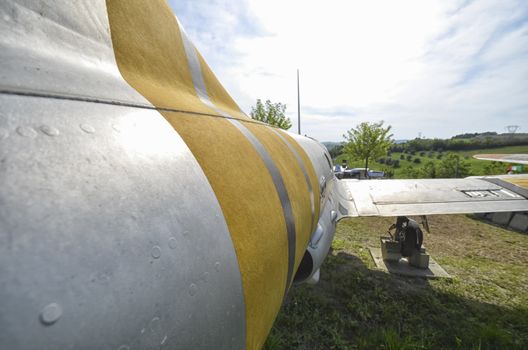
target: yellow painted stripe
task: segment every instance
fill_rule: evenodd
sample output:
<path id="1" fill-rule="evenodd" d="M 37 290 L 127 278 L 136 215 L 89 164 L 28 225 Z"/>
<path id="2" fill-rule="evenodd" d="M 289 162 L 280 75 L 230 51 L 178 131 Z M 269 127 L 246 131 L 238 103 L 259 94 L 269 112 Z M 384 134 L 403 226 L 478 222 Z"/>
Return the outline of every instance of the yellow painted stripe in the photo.
<path id="1" fill-rule="evenodd" d="M 183 138 L 201 165 L 218 199 L 228 225 L 239 262 L 246 308 L 246 344 L 248 349 L 256 349 L 262 346 L 272 326 L 283 299 L 288 265 L 288 247 L 286 225 L 278 193 L 267 168 L 260 156 L 248 140 L 235 126 L 225 119 L 190 115 L 186 113 L 166 111 L 160 111 Z M 219 115 L 215 107 L 240 120 L 248 119 L 218 81 L 202 57 L 198 54 L 202 74 L 208 97 L 214 105 L 210 107 L 201 102 L 193 84 L 193 77 L 188 65 L 180 30 L 169 7 L 162 1 L 109 1 L 107 3 L 113 45 L 119 70 L 127 82 L 157 107 Z M 311 235 L 310 227 L 315 227 L 319 212 L 319 187 L 313 166 L 303 149 L 287 133 L 283 134 L 302 160 L 312 184 L 315 200 L 315 218 L 313 223 L 308 187 L 299 163 L 286 144 L 266 126 L 249 123 L 244 123 L 270 155 L 284 182 L 291 204 L 295 226 L 295 250 L 294 273 L 301 260 Z"/>
<path id="2" fill-rule="evenodd" d="M 199 52 L 197 52 L 204 80 L 207 90 L 208 96 L 212 103 L 220 109 L 226 112 L 231 116 L 238 119 L 245 120 L 250 119 L 242 112 L 240 108 L 223 87 L 218 80 Z"/>
<path id="3" fill-rule="evenodd" d="M 312 233 L 313 219 L 308 187 L 299 163 L 286 144 L 265 125 L 246 124 L 244 125 L 266 150 L 271 157 L 274 164 L 278 169 L 287 191 L 287 197 L 292 208 L 295 225 L 295 240 L 294 255 L 290 252 L 289 257 L 294 259 L 292 271 L 288 273 L 288 287 L 291 282 L 303 256 Z M 233 110 L 238 109 L 230 97 L 225 99 L 218 92 L 218 81 L 201 56 L 199 58 L 207 97 L 216 107 L 233 114 Z M 258 309 L 251 309 L 248 305 L 247 312 L 248 348 L 259 348 L 271 329 L 272 323 L 267 325 L 260 322 Z M 246 303 L 251 304 L 256 295 L 246 294 Z M 252 324 L 261 324 L 253 329 Z M 315 173 L 311 166 L 313 177 L 315 179 Z M 317 195 L 319 193 L 317 184 Z M 241 112 L 236 115 L 240 116 Z"/>
<path id="4" fill-rule="evenodd" d="M 524 176 L 512 177 L 501 177 L 500 179 L 515 185 L 519 187 L 524 189 L 528 189 L 528 175 Z"/>
<path id="5" fill-rule="evenodd" d="M 302 170 L 294 156 L 287 146 L 267 127 L 248 123 L 247 128 L 256 136 L 271 155 L 284 181 L 293 210 L 296 230 L 296 241 L 294 271 L 295 272 L 304 254 L 311 235 L 312 218 L 310 202 L 309 191 Z M 293 282 L 290 279 L 289 283 Z"/>
<path id="6" fill-rule="evenodd" d="M 207 176 L 218 199 L 231 234 L 239 263 L 243 287 L 246 310 L 246 343 L 248 349 L 258 349 L 263 345 L 283 300 L 288 262 L 288 247 L 286 225 L 279 198 L 272 180 L 264 163 L 246 138 L 231 124 L 226 120 L 191 116 L 163 112 L 167 119 L 177 130 L 189 146 Z"/>
<path id="7" fill-rule="evenodd" d="M 286 225 L 279 197 L 272 179 L 262 159 L 248 140 L 235 126 L 225 119 L 191 115 L 178 112 L 160 111 L 185 141 L 202 167 L 218 199 L 230 231 L 240 267 L 246 310 L 246 343 L 248 349 L 257 349 L 262 346 L 280 308 L 286 286 L 288 259 L 288 247 Z M 201 102 L 194 87 L 178 25 L 169 7 L 163 1 L 117 1 L 107 0 L 112 38 L 117 62 L 123 78 L 155 106 L 218 115 L 218 111 Z M 271 156 L 283 179 L 292 205 L 296 229 L 296 238 L 294 272 L 299 264 L 310 237 L 311 208 L 306 182 L 294 156 L 284 143 L 265 126 L 248 123 L 244 123 L 263 145 Z M 248 120 L 218 81 L 201 56 L 199 56 L 200 65 L 208 95 L 214 105 L 237 119 Z M 293 145 L 303 160 L 309 173 L 316 200 L 316 218 L 319 212 L 319 188 L 313 168 L 302 148 L 293 140 Z"/>
<path id="8" fill-rule="evenodd" d="M 128 1 L 108 0 L 107 4 L 113 48 L 119 70 L 128 83 L 137 90 L 155 106 L 161 108 L 168 108 L 216 115 L 217 112 L 201 103 L 195 91 L 190 70 L 189 70 L 179 28 L 171 10 L 165 2 L 159 0 L 149 1 L 132 0 Z"/>

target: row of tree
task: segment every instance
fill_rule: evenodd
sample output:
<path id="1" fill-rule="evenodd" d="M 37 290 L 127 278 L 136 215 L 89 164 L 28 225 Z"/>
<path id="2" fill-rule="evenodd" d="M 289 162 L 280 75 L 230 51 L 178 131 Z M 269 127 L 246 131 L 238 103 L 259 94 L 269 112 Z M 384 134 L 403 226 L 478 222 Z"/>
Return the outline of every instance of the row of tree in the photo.
<path id="1" fill-rule="evenodd" d="M 416 164 L 422 164 L 421 158 L 412 158 L 417 152 L 422 157 L 431 158 L 418 167 L 410 165 L 403 169 L 404 176 L 410 178 L 441 178 L 464 177 L 471 174 L 471 166 L 460 154 L 448 153 L 444 156 L 443 151 L 448 150 L 454 151 L 495 147 L 510 145 L 523 145 L 528 143 L 528 135 L 522 135 L 518 137 L 502 137 L 493 132 L 461 134 L 447 140 L 441 139 L 423 139 L 419 138 L 398 144 L 394 143 L 390 131 L 392 126 L 384 126 L 384 121 L 370 123 L 364 122 L 349 130 L 343 136 L 346 142 L 334 146 L 329 151 L 333 159 L 344 153 L 351 159 L 364 161 L 366 170 L 370 161 L 375 160 L 390 167 L 384 169 L 387 177 L 393 177 L 395 168 L 400 167 L 400 160 L 412 161 Z M 292 126 L 290 119 L 285 115 L 286 105 L 279 103 L 272 103 L 269 99 L 264 103 L 259 99 L 251 110 L 250 114 L 252 118 L 287 130 Z M 504 173 L 506 165 L 496 162 L 489 162 L 484 169 L 485 174 L 491 174 Z M 402 152 L 399 159 L 392 159 L 390 156 L 392 152 Z M 437 162 L 433 161 L 433 157 L 441 161 Z"/>
<path id="2" fill-rule="evenodd" d="M 370 160 L 379 158 L 386 155 L 393 143 L 392 138 L 393 134 L 390 134 L 391 126 L 384 127 L 382 121 L 377 123 L 369 123 L 365 122 L 360 124 L 355 128 L 350 129 L 344 137 L 347 141 L 342 151 L 357 159 L 365 160 L 365 176 L 368 176 L 367 169 Z M 250 114 L 251 118 L 286 130 L 290 128 L 292 124 L 289 118 L 285 116 L 286 105 L 279 103 L 272 103 L 269 99 L 264 103 L 259 98 L 255 106 L 251 109 Z"/>
<path id="3" fill-rule="evenodd" d="M 436 162 L 429 160 L 424 163 L 422 167 L 417 167 L 409 166 L 403 169 L 403 175 L 408 178 L 453 178 L 464 177 L 472 175 L 471 170 L 471 165 L 459 155 L 454 153 L 448 153 L 444 159 L 440 162 Z M 484 168 L 484 175 L 493 175 L 506 173 L 507 164 L 498 162 L 489 162 Z"/>
<path id="4" fill-rule="evenodd" d="M 431 160 L 426 161 L 421 167 L 415 167 L 409 166 L 402 171 L 406 177 L 411 178 L 452 178 L 465 177 L 471 174 L 471 165 L 458 154 L 453 153 L 449 153 L 439 162 L 435 162 Z"/>
<path id="5" fill-rule="evenodd" d="M 523 134 L 517 135 L 507 134 L 509 135 L 490 135 L 483 137 L 480 136 L 466 139 L 456 137 L 449 139 L 421 139 L 419 138 L 402 143 L 391 145 L 391 152 L 409 152 L 432 151 L 453 151 L 470 150 L 511 146 L 522 145 L 526 145 L 528 142 L 528 135 Z"/>

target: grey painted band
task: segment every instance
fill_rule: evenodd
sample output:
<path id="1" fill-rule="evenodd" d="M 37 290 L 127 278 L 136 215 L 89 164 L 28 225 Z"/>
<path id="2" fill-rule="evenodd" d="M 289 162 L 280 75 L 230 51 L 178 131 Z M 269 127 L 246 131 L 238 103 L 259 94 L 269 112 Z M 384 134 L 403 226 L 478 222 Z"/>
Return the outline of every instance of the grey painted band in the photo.
<path id="1" fill-rule="evenodd" d="M 206 88 L 205 83 L 197 53 L 195 48 L 188 38 L 181 24 L 177 18 L 176 19 L 180 29 L 184 48 L 191 72 L 193 84 L 198 95 L 202 102 L 208 106 L 216 110 L 218 109 L 214 105 L 210 100 Z"/>
<path id="2" fill-rule="evenodd" d="M 311 207 L 311 225 L 310 234 L 312 234 L 314 229 L 313 224 L 314 226 L 315 207 L 314 200 L 315 202 L 312 185 L 310 180 L 304 163 L 295 149 L 291 145 L 285 137 L 277 130 L 273 128 L 270 128 L 287 146 L 294 155 L 303 173 L 306 182 L 308 187 L 310 199 Z"/>
<path id="3" fill-rule="evenodd" d="M 285 293 L 286 294 L 290 284 L 292 277 L 295 258 L 296 241 L 295 230 L 295 225 L 292 207 L 284 182 L 280 173 L 273 160 L 267 151 L 257 138 L 238 120 L 230 119 L 229 121 L 240 130 L 245 137 L 249 140 L 264 162 L 271 176 L 280 199 L 283 212 L 286 223 L 288 240 L 288 269 Z"/>
<path id="4" fill-rule="evenodd" d="M 491 178 L 480 178 L 483 180 L 490 183 L 500 186 L 509 190 L 527 199 L 528 199 L 528 190 L 516 185 L 505 181 L 499 178 L 493 178 L 489 177 Z"/>
<path id="5" fill-rule="evenodd" d="M 293 212 L 290 200 L 284 182 L 280 173 L 273 160 L 267 151 L 257 138 L 239 121 L 233 118 L 227 113 L 215 106 L 210 99 L 207 92 L 196 50 L 192 43 L 189 40 L 180 22 L 178 21 L 186 54 L 190 68 L 194 85 L 197 93 L 202 102 L 224 116 L 231 118 L 227 119 L 247 138 L 263 160 L 271 176 L 278 195 L 280 200 L 282 209 L 286 224 L 288 245 L 288 265 L 285 295 L 289 287 L 292 278 L 295 259 L 296 239 L 295 224 Z"/>

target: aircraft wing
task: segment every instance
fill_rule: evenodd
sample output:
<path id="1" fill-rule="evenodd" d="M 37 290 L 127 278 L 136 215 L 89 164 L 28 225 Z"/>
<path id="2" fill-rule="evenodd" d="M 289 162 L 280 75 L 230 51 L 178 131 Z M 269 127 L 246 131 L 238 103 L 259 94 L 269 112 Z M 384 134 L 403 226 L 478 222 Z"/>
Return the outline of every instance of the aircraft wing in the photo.
<path id="1" fill-rule="evenodd" d="M 528 164 L 528 154 L 478 154 L 473 156 L 475 159 L 484 160 L 496 161 L 508 163 L 521 164 Z"/>
<path id="2" fill-rule="evenodd" d="M 460 179 L 424 179 L 392 180 L 337 180 L 339 202 L 338 209 L 341 217 L 375 216 L 398 216 L 470 213 L 522 211 L 528 211 L 528 175 L 503 175 L 505 176 L 471 177 Z"/>

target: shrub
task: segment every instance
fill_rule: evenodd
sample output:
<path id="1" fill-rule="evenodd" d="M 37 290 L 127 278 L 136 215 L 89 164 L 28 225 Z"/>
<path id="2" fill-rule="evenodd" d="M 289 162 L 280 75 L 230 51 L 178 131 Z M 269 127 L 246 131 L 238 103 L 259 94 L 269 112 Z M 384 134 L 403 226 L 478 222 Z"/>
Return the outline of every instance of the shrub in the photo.
<path id="1" fill-rule="evenodd" d="M 421 177 L 426 178 L 436 178 L 436 166 L 434 161 L 430 160 L 428 160 L 422 167 L 420 170 L 420 173 Z"/>
<path id="2" fill-rule="evenodd" d="M 389 178 L 390 179 L 394 177 L 394 170 L 390 168 L 383 168 L 382 171 L 384 172 L 384 176 L 385 178 Z"/>

